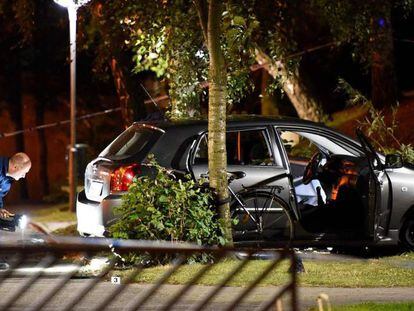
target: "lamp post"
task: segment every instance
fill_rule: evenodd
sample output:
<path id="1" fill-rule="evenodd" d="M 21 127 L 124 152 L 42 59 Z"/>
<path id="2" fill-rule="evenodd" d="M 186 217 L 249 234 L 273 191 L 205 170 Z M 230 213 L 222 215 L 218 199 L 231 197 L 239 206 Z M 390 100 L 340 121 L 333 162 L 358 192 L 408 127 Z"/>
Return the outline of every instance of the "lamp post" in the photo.
<path id="1" fill-rule="evenodd" d="M 77 182 L 77 173 L 75 157 L 76 157 L 76 35 L 77 9 L 91 0 L 54 0 L 54 2 L 66 8 L 68 12 L 70 32 L 70 138 L 69 161 L 69 206 L 71 211 L 75 211 Z"/>

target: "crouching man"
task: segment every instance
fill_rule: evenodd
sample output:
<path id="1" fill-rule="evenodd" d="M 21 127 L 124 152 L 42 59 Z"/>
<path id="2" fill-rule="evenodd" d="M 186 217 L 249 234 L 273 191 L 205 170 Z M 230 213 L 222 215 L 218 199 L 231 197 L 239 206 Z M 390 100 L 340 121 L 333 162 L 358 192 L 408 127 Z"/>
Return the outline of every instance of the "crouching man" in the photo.
<path id="1" fill-rule="evenodd" d="M 4 208 L 3 199 L 9 191 L 13 182 L 22 178 L 24 178 L 29 171 L 31 167 L 31 161 L 27 154 L 21 152 L 14 154 L 11 158 L 0 156 L 0 217 L 4 218 L 9 217 L 14 215 L 8 211 Z"/>

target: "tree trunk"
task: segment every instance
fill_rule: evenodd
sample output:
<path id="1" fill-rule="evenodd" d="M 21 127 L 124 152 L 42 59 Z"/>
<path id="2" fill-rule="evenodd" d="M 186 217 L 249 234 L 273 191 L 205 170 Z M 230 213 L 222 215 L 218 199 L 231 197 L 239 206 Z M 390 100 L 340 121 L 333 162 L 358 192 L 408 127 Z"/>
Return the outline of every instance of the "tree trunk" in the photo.
<path id="1" fill-rule="evenodd" d="M 120 104 L 124 125 L 128 126 L 134 121 L 142 119 L 147 115 L 147 113 L 144 101 L 146 95 L 139 84 L 140 82 L 131 77 L 131 70 L 132 66 L 130 58 L 122 48 L 126 39 L 121 31 L 114 31 L 118 25 L 116 22 L 117 20 L 112 18 L 111 12 L 105 12 L 103 3 L 97 3 L 92 11 L 95 17 L 99 22 L 100 32 L 110 51 L 110 57 L 109 62 Z"/>
<path id="2" fill-rule="evenodd" d="M 255 52 L 257 62 L 263 65 L 266 71 L 274 78 L 279 78 L 282 82 L 282 86 L 284 91 L 287 95 L 295 109 L 299 117 L 299 118 L 312 121 L 319 122 L 323 121 L 323 110 L 317 100 L 309 96 L 300 82 L 299 73 L 289 74 L 284 64 L 280 61 L 274 62 L 269 56 L 257 48 Z"/>
<path id="3" fill-rule="evenodd" d="M 227 97 L 226 82 L 226 71 L 224 62 L 224 58 L 220 43 L 222 5 L 221 1 L 213 0 L 209 0 L 208 15 L 207 35 L 206 35 L 209 54 L 209 98 L 208 121 L 208 131 L 209 135 L 208 146 L 208 161 L 210 185 L 218 194 L 220 218 L 224 221 L 225 237 L 229 246 L 233 245 L 230 211 L 229 203 L 222 203 L 227 201 L 229 197 L 227 186 L 228 185 L 227 174 L 226 137 L 226 101 Z M 200 21 L 203 26 L 203 21 L 200 17 Z M 204 15 L 199 12 L 199 17 Z"/>
<path id="4" fill-rule="evenodd" d="M 378 18 L 374 18 L 372 24 L 374 36 L 372 38 L 371 42 L 373 49 L 371 56 L 371 97 L 373 106 L 378 109 L 388 106 L 396 104 L 397 100 L 396 78 L 394 64 L 394 47 L 392 31 L 391 14 L 391 5 L 389 1 L 384 1 L 382 9 L 382 13 Z"/>

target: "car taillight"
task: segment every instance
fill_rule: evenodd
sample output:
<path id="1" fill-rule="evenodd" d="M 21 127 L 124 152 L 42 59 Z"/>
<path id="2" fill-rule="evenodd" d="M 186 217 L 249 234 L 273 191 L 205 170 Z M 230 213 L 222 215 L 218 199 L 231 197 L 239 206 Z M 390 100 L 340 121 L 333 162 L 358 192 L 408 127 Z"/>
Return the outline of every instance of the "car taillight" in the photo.
<path id="1" fill-rule="evenodd" d="M 131 164 L 133 165 L 125 166 L 116 169 L 111 175 L 111 187 L 110 185 L 111 192 L 127 191 L 135 176 L 141 174 L 141 166 L 138 164 Z"/>

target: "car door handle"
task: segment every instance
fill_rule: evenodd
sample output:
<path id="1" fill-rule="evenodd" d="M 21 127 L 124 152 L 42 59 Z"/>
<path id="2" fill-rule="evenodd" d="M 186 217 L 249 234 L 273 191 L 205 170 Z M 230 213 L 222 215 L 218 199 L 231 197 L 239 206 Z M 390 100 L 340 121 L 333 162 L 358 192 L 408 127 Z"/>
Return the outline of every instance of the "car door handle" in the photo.
<path id="1" fill-rule="evenodd" d="M 294 202 L 295 198 L 295 196 L 294 192 L 292 188 L 290 188 L 289 191 L 289 196 L 291 201 Z"/>

